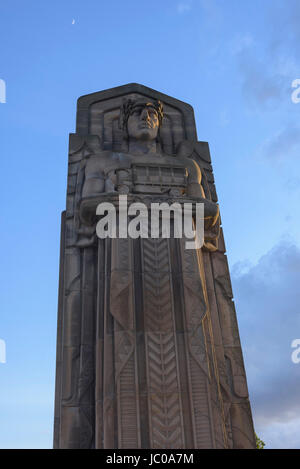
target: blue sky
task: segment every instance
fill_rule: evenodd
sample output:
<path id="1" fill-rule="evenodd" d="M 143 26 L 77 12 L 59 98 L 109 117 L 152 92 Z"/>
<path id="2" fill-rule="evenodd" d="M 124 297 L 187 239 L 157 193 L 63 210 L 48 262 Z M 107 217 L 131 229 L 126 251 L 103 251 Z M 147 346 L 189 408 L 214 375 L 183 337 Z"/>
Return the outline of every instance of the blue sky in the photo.
<path id="1" fill-rule="evenodd" d="M 189 103 L 194 107 L 199 140 L 209 141 L 221 211 L 256 431 L 269 448 L 300 448 L 300 406 L 297 392 L 300 376 L 300 365 L 291 362 L 291 341 L 300 337 L 299 292 L 300 277 L 299 220 L 300 171 L 300 105 L 292 102 L 292 81 L 300 77 L 300 2 L 295 0 L 154 0 L 147 2 L 143 0 L 29 1 L 9 1 L 1 4 L 0 29 L 0 78 L 6 82 L 6 103 L 0 103 L 1 225 L 1 278 L 0 338 L 6 342 L 6 364 L 0 363 L 0 448 L 51 448 L 52 443 L 60 222 L 60 214 L 65 206 L 68 142 L 68 134 L 75 131 L 76 100 L 79 96 L 132 82 L 137 82 Z"/>

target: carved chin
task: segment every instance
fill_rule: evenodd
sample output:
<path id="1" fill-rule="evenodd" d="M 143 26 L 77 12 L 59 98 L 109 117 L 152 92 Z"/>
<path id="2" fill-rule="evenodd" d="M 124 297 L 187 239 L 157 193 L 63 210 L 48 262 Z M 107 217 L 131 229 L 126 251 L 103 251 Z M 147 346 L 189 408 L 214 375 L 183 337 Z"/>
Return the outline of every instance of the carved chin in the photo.
<path id="1" fill-rule="evenodd" d="M 156 136 L 156 132 L 153 131 L 153 129 L 147 128 L 142 128 L 141 130 L 140 128 L 136 135 L 136 138 L 142 140 L 155 140 Z"/>

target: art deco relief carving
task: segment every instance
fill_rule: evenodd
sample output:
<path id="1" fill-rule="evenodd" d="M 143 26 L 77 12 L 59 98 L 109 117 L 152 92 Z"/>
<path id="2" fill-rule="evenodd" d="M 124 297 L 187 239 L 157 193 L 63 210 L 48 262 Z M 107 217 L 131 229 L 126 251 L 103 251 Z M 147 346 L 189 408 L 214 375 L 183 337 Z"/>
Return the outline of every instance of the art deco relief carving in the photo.
<path id="1" fill-rule="evenodd" d="M 197 141 L 193 110 L 189 105 L 140 85 L 132 84 L 82 97 L 78 101 L 76 133 L 70 136 L 67 206 L 62 218 L 61 258 L 58 322 L 55 422 L 54 447 L 62 448 L 255 448 L 255 442 L 245 374 L 227 263 L 208 144 Z M 148 206 L 151 202 L 204 203 L 205 228 L 204 245 L 201 249 L 186 250 L 184 238 L 114 238 L 98 239 L 96 231 L 96 208 L 101 201 L 109 201 L 118 208 L 118 195 L 127 195 L 129 202 L 142 202 Z"/>

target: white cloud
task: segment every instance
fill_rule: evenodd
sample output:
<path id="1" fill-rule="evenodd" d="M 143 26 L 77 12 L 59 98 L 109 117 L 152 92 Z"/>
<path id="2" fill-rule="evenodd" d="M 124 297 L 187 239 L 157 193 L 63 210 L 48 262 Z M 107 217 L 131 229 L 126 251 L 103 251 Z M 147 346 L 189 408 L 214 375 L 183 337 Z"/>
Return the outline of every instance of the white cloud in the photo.
<path id="1" fill-rule="evenodd" d="M 300 448 L 300 432 L 294 433 L 295 428 L 299 425 L 300 403 L 299 399 L 300 365 L 292 362 L 291 356 L 293 351 L 291 344 L 293 340 L 300 337 L 300 250 L 295 245 L 281 242 L 260 259 L 257 265 L 249 267 L 239 264 L 232 267 L 232 280 L 243 351 L 250 395 L 250 399 L 256 432 L 269 448 Z"/>
<path id="2" fill-rule="evenodd" d="M 267 109 L 273 109 L 275 105 L 280 105 L 283 101 L 288 103 L 291 95 L 290 81 L 298 76 L 300 52 L 299 44 L 300 36 L 299 28 L 300 10 L 300 4 L 298 0 L 289 0 L 287 4 L 280 2 L 267 9 L 265 15 L 265 32 L 254 39 L 249 33 L 241 34 L 233 38 L 229 46 L 231 53 L 237 57 L 237 62 L 241 76 L 243 93 L 252 107 Z"/>
<path id="3" fill-rule="evenodd" d="M 295 157 L 298 159 L 300 152 L 300 127 L 296 126 L 293 124 L 288 124 L 288 125 L 276 133 L 273 137 L 266 139 L 261 146 L 259 150 L 260 153 L 271 160 L 284 160 Z"/>
<path id="4" fill-rule="evenodd" d="M 248 48 L 242 48 L 237 54 L 238 64 L 242 80 L 242 90 L 250 105 L 255 107 L 259 106 L 265 108 L 273 107 L 281 101 L 283 94 L 287 89 L 285 77 L 276 71 L 276 67 L 272 61 L 267 61 L 267 67 L 262 58 L 259 58 L 253 51 Z"/>
<path id="5" fill-rule="evenodd" d="M 296 418 L 288 423 L 275 422 L 270 425 L 263 426 L 257 425 L 256 428 L 256 432 L 258 435 L 266 444 L 265 448 L 268 449 L 274 448 L 279 449 L 295 449 L 299 448 L 299 440 L 300 418 Z M 270 442 L 272 442 L 272 446 L 270 446 Z"/>

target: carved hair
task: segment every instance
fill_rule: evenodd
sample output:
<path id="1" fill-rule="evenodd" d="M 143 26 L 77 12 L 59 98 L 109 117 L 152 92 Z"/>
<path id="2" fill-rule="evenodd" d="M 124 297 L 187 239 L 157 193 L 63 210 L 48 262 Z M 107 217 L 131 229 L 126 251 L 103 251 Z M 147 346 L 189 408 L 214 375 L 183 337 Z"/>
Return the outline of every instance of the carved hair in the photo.
<path id="1" fill-rule="evenodd" d="M 149 106 L 154 108 L 158 114 L 159 124 L 161 127 L 163 116 L 163 106 L 160 100 L 151 101 L 144 99 L 141 98 L 136 100 L 128 99 L 124 100 L 123 105 L 121 111 L 121 124 L 122 128 L 127 130 L 127 122 L 129 117 L 132 112 L 133 108 L 137 106 L 145 107 Z"/>

